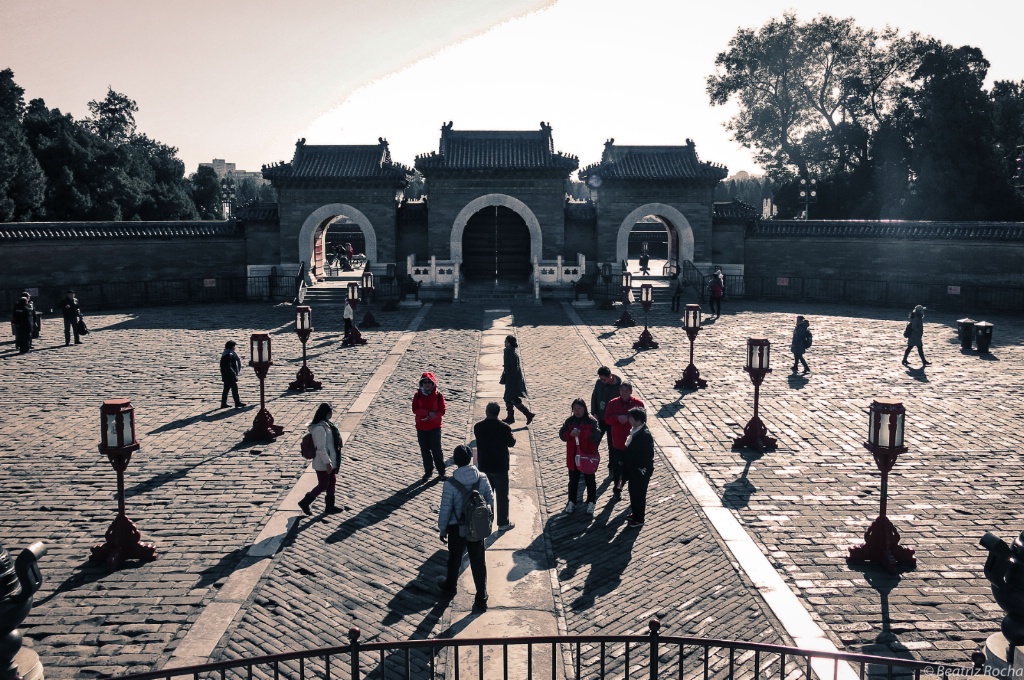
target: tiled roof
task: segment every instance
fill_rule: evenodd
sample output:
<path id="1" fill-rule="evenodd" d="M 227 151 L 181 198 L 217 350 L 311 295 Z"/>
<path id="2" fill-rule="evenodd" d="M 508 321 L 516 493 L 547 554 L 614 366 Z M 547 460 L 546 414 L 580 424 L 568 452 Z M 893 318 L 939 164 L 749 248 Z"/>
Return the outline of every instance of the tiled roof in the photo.
<path id="1" fill-rule="evenodd" d="M 716 202 L 713 206 L 714 211 L 713 216 L 718 219 L 752 219 L 758 217 L 758 211 L 755 207 L 738 200 L 734 200 L 730 202 Z"/>
<path id="2" fill-rule="evenodd" d="M 688 140 L 685 146 L 614 146 L 614 140 L 610 140 L 606 143 L 601 162 L 587 167 L 581 171 L 580 178 L 585 181 L 594 175 L 604 179 L 614 178 L 625 179 L 679 179 L 719 181 L 727 176 L 727 170 L 724 166 L 699 161 L 693 140 Z"/>
<path id="3" fill-rule="evenodd" d="M 236 216 L 239 220 L 258 221 L 277 221 L 279 216 L 278 205 L 276 202 L 254 202 L 238 207 L 235 212 Z"/>
<path id="4" fill-rule="evenodd" d="M 411 170 L 400 164 L 392 162 L 387 141 L 381 138 L 377 145 L 306 145 L 304 138 L 297 141 L 295 153 L 291 162 L 263 166 L 262 171 L 264 178 L 272 180 L 357 179 L 381 179 L 392 178 L 399 179 L 411 174 Z"/>
<path id="5" fill-rule="evenodd" d="M 542 123 L 539 131 L 453 131 L 451 122 L 442 127 L 439 151 L 421 155 L 416 158 L 415 167 L 424 173 L 433 170 L 549 169 L 562 170 L 567 174 L 578 168 L 578 159 L 574 156 L 554 152 L 550 126 Z"/>
<path id="6" fill-rule="evenodd" d="M 823 236 L 838 238 L 882 238 L 916 240 L 966 240 L 1024 242 L 1024 223 L 972 222 L 877 221 L 828 221 L 764 220 L 756 223 L 747 233 L 753 236 L 772 238 Z"/>
<path id="7" fill-rule="evenodd" d="M 0 225 L 0 242 L 51 240 L 108 239 L 143 239 L 244 237 L 244 230 L 234 221 L 186 221 L 180 222 L 58 222 L 36 223 L 9 223 Z"/>

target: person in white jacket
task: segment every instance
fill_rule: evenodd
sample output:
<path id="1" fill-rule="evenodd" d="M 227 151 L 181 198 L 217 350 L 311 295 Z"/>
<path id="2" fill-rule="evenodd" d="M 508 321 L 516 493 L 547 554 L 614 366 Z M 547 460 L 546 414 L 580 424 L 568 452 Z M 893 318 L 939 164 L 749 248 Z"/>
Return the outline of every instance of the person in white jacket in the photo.
<path id="1" fill-rule="evenodd" d="M 476 589 L 475 608 L 480 611 L 487 610 L 487 579 L 485 557 L 485 541 L 469 541 L 460 535 L 458 520 L 464 501 L 464 494 L 448 479 L 443 486 L 437 525 L 442 543 L 446 543 L 449 551 L 446 578 L 437 583 L 445 597 L 453 597 L 457 592 L 457 583 L 463 555 L 468 552 L 472 575 Z M 467 445 L 458 445 L 453 452 L 453 460 L 458 467 L 451 477 L 469 490 L 475 485 L 493 514 L 494 500 L 491 487 L 486 475 L 480 472 L 472 463 L 472 452 Z"/>
<path id="2" fill-rule="evenodd" d="M 311 504 L 321 492 L 325 492 L 325 513 L 330 514 L 341 513 L 342 509 L 337 506 L 335 493 L 338 469 L 340 465 L 342 443 L 340 433 L 330 419 L 333 414 L 331 404 L 321 403 L 307 429 L 312 437 L 316 450 L 312 465 L 317 477 L 318 483 L 298 504 L 301 510 L 307 515 L 312 515 Z"/>

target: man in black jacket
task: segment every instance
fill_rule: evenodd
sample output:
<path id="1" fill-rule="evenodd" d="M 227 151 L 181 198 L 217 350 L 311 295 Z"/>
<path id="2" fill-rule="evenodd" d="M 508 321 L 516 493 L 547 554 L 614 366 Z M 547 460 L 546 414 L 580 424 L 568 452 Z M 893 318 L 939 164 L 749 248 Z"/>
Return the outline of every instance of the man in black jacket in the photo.
<path id="1" fill-rule="evenodd" d="M 497 402 L 489 402 L 485 409 L 486 418 L 474 425 L 474 434 L 476 438 L 478 469 L 486 475 L 494 492 L 498 527 L 502 530 L 510 530 L 515 526 L 509 517 L 509 478 L 510 456 L 509 448 L 516 443 L 510 426 L 498 418 L 502 409 Z"/>
<path id="2" fill-rule="evenodd" d="M 241 369 L 241 362 L 235 350 L 236 345 L 235 341 L 227 341 L 220 359 L 220 370 L 223 383 L 223 390 L 220 408 L 228 408 L 227 397 L 230 390 L 234 399 L 235 407 L 240 408 L 246 405 L 240 401 L 237 385 L 238 379 Z"/>
<path id="3" fill-rule="evenodd" d="M 14 327 L 17 348 L 20 353 L 24 354 L 32 349 L 33 326 L 35 322 L 35 312 L 29 292 L 23 292 L 18 301 L 14 306 L 11 320 Z"/>
<path id="4" fill-rule="evenodd" d="M 73 290 L 67 290 L 65 299 L 62 302 L 62 312 L 64 323 L 65 346 L 70 345 L 72 332 L 73 331 L 75 344 L 81 344 L 78 322 L 81 313 L 79 303 Z"/>
<path id="5" fill-rule="evenodd" d="M 627 527 L 636 528 L 644 525 L 647 492 L 654 465 L 654 446 L 653 437 L 646 423 L 646 411 L 641 408 L 634 408 L 629 411 L 628 418 L 632 430 L 627 438 L 624 453 L 624 465 L 626 472 L 632 513 L 627 517 Z"/>
<path id="6" fill-rule="evenodd" d="M 609 367 L 601 366 L 597 371 L 598 379 L 595 383 L 592 393 L 590 407 L 590 412 L 597 420 L 601 428 L 602 435 L 609 429 L 604 421 L 605 411 L 611 400 L 619 397 L 619 388 L 622 382 L 621 378 L 613 374 Z M 609 473 L 611 471 L 611 456 L 608 456 Z M 600 437 L 596 443 L 600 445 Z"/>

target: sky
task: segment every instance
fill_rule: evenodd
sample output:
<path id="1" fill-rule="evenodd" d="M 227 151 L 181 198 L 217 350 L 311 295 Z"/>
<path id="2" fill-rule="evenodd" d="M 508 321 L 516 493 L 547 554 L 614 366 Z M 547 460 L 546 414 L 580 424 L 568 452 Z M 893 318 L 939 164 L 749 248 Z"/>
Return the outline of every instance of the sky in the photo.
<path id="1" fill-rule="evenodd" d="M 28 101 L 37 98 L 79 119 L 88 115 L 88 101 L 103 99 L 109 86 L 138 102 L 138 130 L 177 149 L 188 173 L 216 157 L 235 163 L 239 170 L 258 170 L 264 164 L 290 160 L 299 137 L 311 144 L 373 144 L 386 137 L 395 161 L 412 166 L 417 155 L 437 150 L 441 125 L 452 120 L 455 129 L 538 130 L 541 121 L 551 123 L 556 150 L 578 156 L 582 167 L 599 160 L 605 140 L 613 137 L 617 144 L 682 144 L 693 138 L 701 159 L 755 174 L 760 171 L 749 152 L 731 139 L 723 125 L 736 111 L 731 105 L 711 107 L 705 89 L 716 58 L 739 28 L 755 28 L 791 9 L 804 22 L 822 13 L 854 18 L 861 27 L 895 27 L 932 36 L 949 44 L 978 46 L 991 64 L 988 80 L 1024 80 L 1024 1 L 978 0 L 954 10 L 903 0 L 774 0 L 686 3 L 676 0 L 299 0 L 287 3 L 261 0 L 177 0 L 163 3 L 115 0 L 0 0 L 0 69 L 11 68 Z"/>

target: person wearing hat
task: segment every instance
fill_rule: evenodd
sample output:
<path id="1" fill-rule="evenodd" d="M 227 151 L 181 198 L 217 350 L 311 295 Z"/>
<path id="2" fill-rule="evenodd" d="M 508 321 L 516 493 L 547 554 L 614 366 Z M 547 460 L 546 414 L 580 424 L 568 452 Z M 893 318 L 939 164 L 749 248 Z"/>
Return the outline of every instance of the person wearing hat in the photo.
<path id="1" fill-rule="evenodd" d="M 65 299 L 62 302 L 62 312 L 64 323 L 65 346 L 71 345 L 71 337 L 73 332 L 75 344 L 82 344 L 81 342 L 78 322 L 81 316 L 81 312 L 79 303 L 73 290 L 67 290 Z"/>
<path id="2" fill-rule="evenodd" d="M 903 365 L 909 365 L 908 358 L 912 349 L 916 347 L 924 367 L 932 363 L 926 360 L 923 350 L 923 318 L 926 308 L 921 305 L 917 305 L 909 315 L 908 320 L 907 330 L 905 334 L 907 339 L 907 345 L 902 362 Z"/>
<path id="3" fill-rule="evenodd" d="M 436 468 L 439 479 L 447 479 L 446 470 L 442 447 L 442 427 L 443 417 L 446 411 L 446 401 L 437 387 L 437 382 L 434 373 L 427 371 L 422 374 L 416 391 L 412 400 L 412 410 L 415 416 L 415 426 L 424 469 L 423 482 L 428 481 Z"/>
<path id="4" fill-rule="evenodd" d="M 236 408 L 240 408 L 246 405 L 240 401 L 237 385 L 238 379 L 241 369 L 241 363 L 240 359 L 235 351 L 236 343 L 230 340 L 225 343 L 225 347 L 220 359 L 220 371 L 223 383 L 223 390 L 220 408 L 228 408 L 227 400 L 228 392 L 231 391 Z"/>

